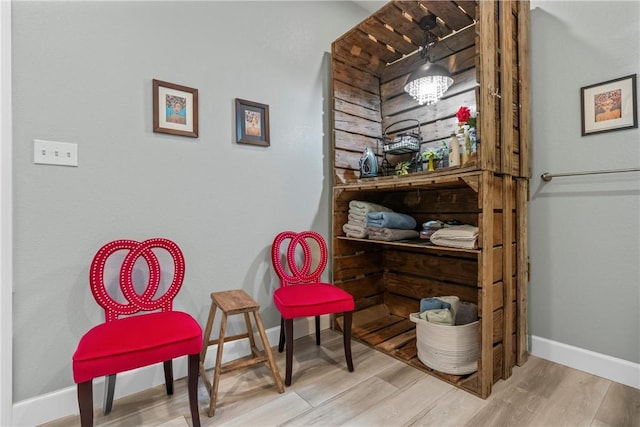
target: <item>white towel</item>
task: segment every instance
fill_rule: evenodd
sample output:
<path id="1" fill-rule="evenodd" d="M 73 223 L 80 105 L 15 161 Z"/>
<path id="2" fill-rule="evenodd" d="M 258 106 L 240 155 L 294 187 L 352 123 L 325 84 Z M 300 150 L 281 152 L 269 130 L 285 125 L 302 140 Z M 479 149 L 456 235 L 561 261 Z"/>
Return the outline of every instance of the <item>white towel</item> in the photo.
<path id="1" fill-rule="evenodd" d="M 365 215 L 370 212 L 392 212 L 392 210 L 388 208 L 381 205 L 370 202 L 354 200 L 349 202 L 349 213 L 361 215 Z"/>
<path id="2" fill-rule="evenodd" d="M 348 223 L 354 225 L 356 225 L 362 227 L 366 227 L 366 217 L 361 215 L 352 214 L 348 214 Z"/>
<path id="3" fill-rule="evenodd" d="M 365 227 L 362 227 L 348 223 L 343 225 L 343 230 L 345 233 L 347 237 L 362 238 L 367 238 L 367 233 Z"/>
<path id="4" fill-rule="evenodd" d="M 439 246 L 443 246 L 467 249 L 477 249 L 478 227 L 466 224 L 463 225 L 448 227 L 438 230 L 430 236 L 431 242 Z"/>

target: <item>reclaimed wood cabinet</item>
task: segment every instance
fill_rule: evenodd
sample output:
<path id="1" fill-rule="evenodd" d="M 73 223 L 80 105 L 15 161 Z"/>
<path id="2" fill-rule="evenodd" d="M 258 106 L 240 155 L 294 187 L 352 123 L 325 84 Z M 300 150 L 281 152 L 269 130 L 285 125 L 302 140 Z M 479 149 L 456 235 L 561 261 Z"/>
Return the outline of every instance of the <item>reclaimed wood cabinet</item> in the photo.
<path id="1" fill-rule="evenodd" d="M 391 1 L 332 44 L 333 160 L 334 175 L 332 235 L 332 282 L 354 295 L 356 302 L 352 334 L 358 340 L 485 399 L 496 381 L 509 378 L 514 365 L 526 362 L 528 256 L 527 251 L 527 209 L 529 166 L 529 3 L 525 1 L 476 2 L 472 1 Z M 412 118 L 421 122 L 422 150 L 440 145 L 457 127 L 456 110 L 464 105 L 477 111 L 479 147 L 474 163 L 399 176 L 359 178 L 358 160 L 366 146 L 382 157 L 381 141 L 383 130 L 393 123 Z M 426 367 L 417 357 L 415 327 L 408 314 L 418 311 L 420 298 L 453 294 L 478 305 L 480 354 L 477 373 L 460 376 L 445 374 Z M 456 220 L 479 227 L 478 249 L 470 250 L 433 246 L 421 240 L 386 242 L 346 237 L 342 230 L 347 219 L 350 200 L 374 202 L 414 217 L 419 224 L 428 220 Z M 438 28 L 433 30 L 440 41 L 431 49 L 432 61 L 448 67 L 455 83 L 437 104 L 420 106 L 402 90 L 408 75 L 425 61 L 417 53 L 425 36 L 418 23 L 428 12 L 437 16 Z M 339 330 L 343 321 L 337 315 L 332 325 Z"/>

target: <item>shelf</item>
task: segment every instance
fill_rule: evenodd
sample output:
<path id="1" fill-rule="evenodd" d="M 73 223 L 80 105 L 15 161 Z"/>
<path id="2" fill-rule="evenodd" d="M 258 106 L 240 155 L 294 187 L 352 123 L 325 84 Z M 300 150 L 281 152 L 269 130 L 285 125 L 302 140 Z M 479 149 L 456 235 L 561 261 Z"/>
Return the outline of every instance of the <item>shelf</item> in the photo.
<path id="1" fill-rule="evenodd" d="M 478 249 L 464 249 L 440 246 L 438 246 L 426 239 L 408 239 L 396 241 L 386 241 L 370 239 L 346 237 L 347 236 L 337 236 L 337 239 L 349 241 L 370 243 L 370 244 L 386 246 L 408 248 L 415 248 L 438 252 L 452 252 L 459 253 L 478 254 L 482 251 Z"/>

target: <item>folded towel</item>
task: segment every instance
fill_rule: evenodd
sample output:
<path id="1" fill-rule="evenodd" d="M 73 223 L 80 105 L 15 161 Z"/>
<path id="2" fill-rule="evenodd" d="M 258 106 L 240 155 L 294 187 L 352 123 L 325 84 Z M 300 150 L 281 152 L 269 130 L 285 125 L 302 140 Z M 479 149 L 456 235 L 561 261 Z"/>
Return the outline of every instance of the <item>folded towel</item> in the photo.
<path id="1" fill-rule="evenodd" d="M 351 220 L 358 221 L 366 222 L 366 214 L 362 215 L 361 214 L 353 213 L 352 213 L 350 209 L 348 215 L 348 220 L 351 221 Z"/>
<path id="2" fill-rule="evenodd" d="M 352 200 L 349 204 L 349 213 L 353 213 L 361 215 L 365 215 L 370 212 L 374 212 L 383 211 L 392 212 L 392 210 L 386 207 L 370 202 Z"/>
<path id="3" fill-rule="evenodd" d="M 367 232 L 365 227 L 362 227 L 348 223 L 343 225 L 343 230 L 345 233 L 347 237 L 362 238 L 367 238 Z"/>
<path id="4" fill-rule="evenodd" d="M 460 298 L 456 296 L 440 296 L 436 298 L 442 301 L 446 304 L 449 304 L 450 306 L 449 308 L 451 312 L 454 319 L 456 319 L 455 318 L 460 301 Z M 447 307 L 442 307 L 445 308 Z"/>
<path id="5" fill-rule="evenodd" d="M 478 227 L 467 224 L 463 225 L 448 227 L 438 230 L 431 235 L 430 239 L 435 245 L 444 246 L 467 249 L 477 249 Z"/>
<path id="6" fill-rule="evenodd" d="M 352 214 L 348 214 L 348 223 L 354 225 L 361 227 L 366 227 L 366 223 L 365 216 L 356 215 Z"/>
<path id="7" fill-rule="evenodd" d="M 424 312 L 428 310 L 441 309 L 447 308 L 448 310 L 452 306 L 447 302 L 441 299 L 437 298 L 424 298 L 420 300 L 420 310 L 419 308 L 420 313 Z"/>
<path id="8" fill-rule="evenodd" d="M 443 309 L 427 310 L 419 315 L 422 319 L 433 323 L 450 326 L 454 325 L 453 317 L 449 309 Z"/>
<path id="9" fill-rule="evenodd" d="M 392 229 L 388 228 L 366 227 L 366 232 L 369 238 L 373 240 L 389 241 L 393 241 L 409 239 L 414 239 L 419 237 L 419 233 L 414 230 Z"/>
<path id="10" fill-rule="evenodd" d="M 455 317 L 455 325 L 463 325 L 468 324 L 474 322 L 478 320 L 478 308 L 476 304 L 471 303 L 463 301 L 459 303 Z"/>
<path id="11" fill-rule="evenodd" d="M 415 229 L 417 224 L 414 218 L 405 214 L 393 212 L 368 212 L 366 221 L 367 227 L 382 227 L 394 229 L 403 229 L 410 230 Z"/>

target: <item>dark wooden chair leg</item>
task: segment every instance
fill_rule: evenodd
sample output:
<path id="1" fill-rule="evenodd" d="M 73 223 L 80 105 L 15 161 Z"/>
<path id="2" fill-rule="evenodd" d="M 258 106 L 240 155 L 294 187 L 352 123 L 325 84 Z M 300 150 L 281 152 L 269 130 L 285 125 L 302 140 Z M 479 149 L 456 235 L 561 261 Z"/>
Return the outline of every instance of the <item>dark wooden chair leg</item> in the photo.
<path id="1" fill-rule="evenodd" d="M 285 322 L 286 352 L 286 362 L 285 383 L 286 387 L 291 385 L 292 375 L 293 351 L 293 319 L 287 319 Z"/>
<path id="2" fill-rule="evenodd" d="M 116 374 L 113 374 L 105 377 L 105 390 L 103 402 L 103 412 L 105 416 L 110 413 L 112 409 L 115 388 L 116 382 Z"/>
<path id="3" fill-rule="evenodd" d="M 80 415 L 80 421 L 82 427 L 93 427 L 93 401 L 92 384 L 92 380 L 90 380 L 85 382 L 77 384 L 77 392 Z"/>
<path id="4" fill-rule="evenodd" d="M 343 339 L 345 355 L 347 365 L 349 372 L 353 372 L 354 370 L 352 359 L 351 346 L 351 339 L 352 317 L 352 312 L 345 312 L 343 317 L 344 322 Z"/>
<path id="5" fill-rule="evenodd" d="M 315 316 L 315 327 L 316 341 L 316 345 L 320 346 L 320 316 Z"/>
<path id="6" fill-rule="evenodd" d="M 192 416 L 192 423 L 193 427 L 200 427 L 200 422 L 197 390 L 198 386 L 199 364 L 200 354 L 193 354 L 188 356 L 188 393 L 191 416 Z"/>
<path id="7" fill-rule="evenodd" d="M 285 339 L 285 323 L 284 318 L 281 317 L 280 334 L 278 348 L 278 352 L 282 353 L 284 349 Z"/>
<path id="8" fill-rule="evenodd" d="M 165 384 L 167 395 L 172 395 L 173 393 L 173 387 L 174 383 L 173 378 L 173 367 L 172 360 L 168 360 L 163 362 L 164 368 Z"/>

